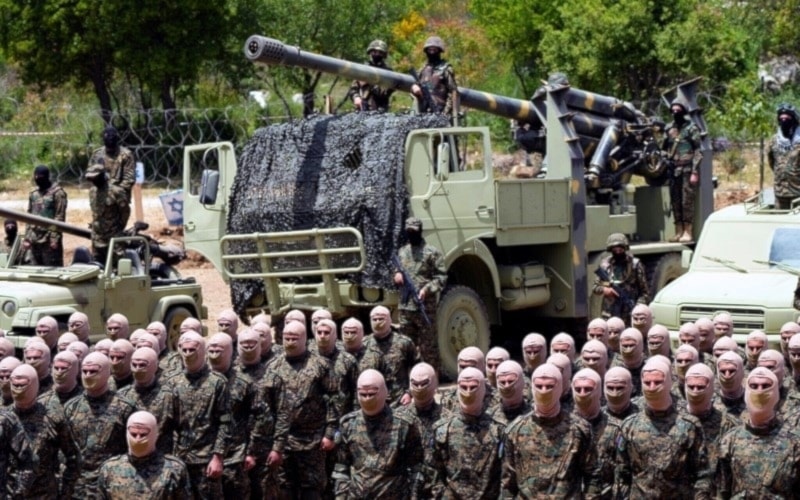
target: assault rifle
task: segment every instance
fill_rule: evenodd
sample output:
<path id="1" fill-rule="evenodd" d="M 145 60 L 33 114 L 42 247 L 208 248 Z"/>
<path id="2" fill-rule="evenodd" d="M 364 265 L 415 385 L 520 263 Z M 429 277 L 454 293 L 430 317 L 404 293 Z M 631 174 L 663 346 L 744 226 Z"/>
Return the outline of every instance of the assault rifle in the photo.
<path id="1" fill-rule="evenodd" d="M 412 68 L 409 73 L 415 81 L 416 84 L 420 87 L 422 94 L 422 102 L 420 102 L 420 112 L 426 112 L 429 110 L 434 113 L 438 113 L 441 111 L 439 107 L 431 94 L 429 86 L 421 82 L 418 74 L 416 70 Z"/>
<path id="2" fill-rule="evenodd" d="M 621 285 L 619 281 L 613 281 L 606 270 L 601 267 L 597 267 L 594 272 L 601 281 L 611 287 L 619 296 L 614 300 L 610 312 L 611 316 L 622 317 L 622 312 L 626 311 L 630 312 L 635 305 L 635 300 Z"/>
<path id="3" fill-rule="evenodd" d="M 419 294 L 412 279 L 406 269 L 402 265 L 397 255 L 392 255 L 392 263 L 395 267 L 403 276 L 403 283 L 401 293 L 401 303 L 407 304 L 410 297 L 414 302 L 426 323 L 429 327 L 431 324 L 431 319 L 427 316 L 424 305 L 419 298 Z"/>

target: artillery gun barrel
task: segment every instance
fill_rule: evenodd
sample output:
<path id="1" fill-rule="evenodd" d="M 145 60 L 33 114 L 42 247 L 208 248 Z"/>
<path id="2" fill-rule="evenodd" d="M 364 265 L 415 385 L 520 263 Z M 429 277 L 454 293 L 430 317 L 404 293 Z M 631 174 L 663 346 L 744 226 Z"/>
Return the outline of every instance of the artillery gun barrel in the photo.
<path id="1" fill-rule="evenodd" d="M 412 87 L 416 82 L 414 78 L 408 75 L 363 64 L 355 63 L 336 58 L 303 51 L 298 47 L 287 45 L 278 40 L 258 35 L 251 35 L 245 43 L 244 52 L 248 60 L 269 65 L 280 65 L 304 68 L 336 75 L 410 93 Z M 536 113 L 533 104 L 529 101 L 459 87 L 458 92 L 461 105 L 507 118 L 511 118 L 523 123 L 528 123 L 537 128 L 542 126 L 542 122 Z"/>
<path id="2" fill-rule="evenodd" d="M 28 213 L 0 207 L 0 217 L 14 220 L 41 227 L 50 228 L 55 228 L 62 232 L 70 234 L 87 239 L 91 239 L 91 231 L 89 230 L 60 221 Z"/>

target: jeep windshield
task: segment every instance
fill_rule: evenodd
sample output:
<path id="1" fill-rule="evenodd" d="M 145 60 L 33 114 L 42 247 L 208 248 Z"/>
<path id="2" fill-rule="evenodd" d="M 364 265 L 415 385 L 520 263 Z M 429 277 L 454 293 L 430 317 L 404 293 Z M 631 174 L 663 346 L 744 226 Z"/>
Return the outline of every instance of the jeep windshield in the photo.
<path id="1" fill-rule="evenodd" d="M 742 222 L 721 222 L 705 226 L 702 242 L 692 263 L 694 269 L 710 270 L 724 268 L 742 272 L 763 272 L 766 267 L 765 262 L 769 262 L 770 268 L 776 270 L 780 267 L 788 266 L 800 270 L 800 227 L 778 227 L 772 224 L 749 224 L 747 228 L 747 240 L 743 239 Z"/>

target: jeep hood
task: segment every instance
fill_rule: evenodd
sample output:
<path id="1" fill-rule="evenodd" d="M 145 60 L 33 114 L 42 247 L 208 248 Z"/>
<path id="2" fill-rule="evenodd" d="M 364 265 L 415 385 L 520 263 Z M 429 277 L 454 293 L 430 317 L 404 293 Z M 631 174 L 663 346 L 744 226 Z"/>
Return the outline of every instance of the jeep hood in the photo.
<path id="1" fill-rule="evenodd" d="M 687 304 L 701 304 L 737 306 L 758 306 L 768 308 L 782 308 L 791 307 L 794 293 L 798 280 L 796 276 L 784 272 L 748 273 L 726 272 L 694 272 L 690 271 L 674 281 L 660 291 L 654 301 L 660 304 L 680 305 Z M 754 296 L 758 301 L 757 305 L 753 303 Z"/>
<path id="2" fill-rule="evenodd" d="M 43 283 L 12 281 L 0 280 L 0 302 L 13 298 L 17 303 L 19 308 L 48 306 L 53 305 L 64 305 L 72 303 L 86 303 L 95 289 L 93 285 L 69 287 Z"/>

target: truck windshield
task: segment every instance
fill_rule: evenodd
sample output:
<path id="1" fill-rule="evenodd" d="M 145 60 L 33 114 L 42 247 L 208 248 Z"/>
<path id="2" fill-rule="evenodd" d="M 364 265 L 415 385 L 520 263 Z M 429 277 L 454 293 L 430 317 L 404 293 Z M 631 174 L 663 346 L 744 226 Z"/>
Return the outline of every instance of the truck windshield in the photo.
<path id="1" fill-rule="evenodd" d="M 764 260 L 800 269 L 800 227 L 779 227 L 769 224 L 750 224 L 747 229 L 747 241 L 742 240 L 741 227 L 740 223 L 726 223 L 708 224 L 704 229 L 702 246 L 698 247 L 692 266 L 698 269 L 718 269 L 723 268 L 740 272 L 755 271 L 763 271 L 765 267 Z M 770 267 L 775 268 L 774 264 Z"/>

